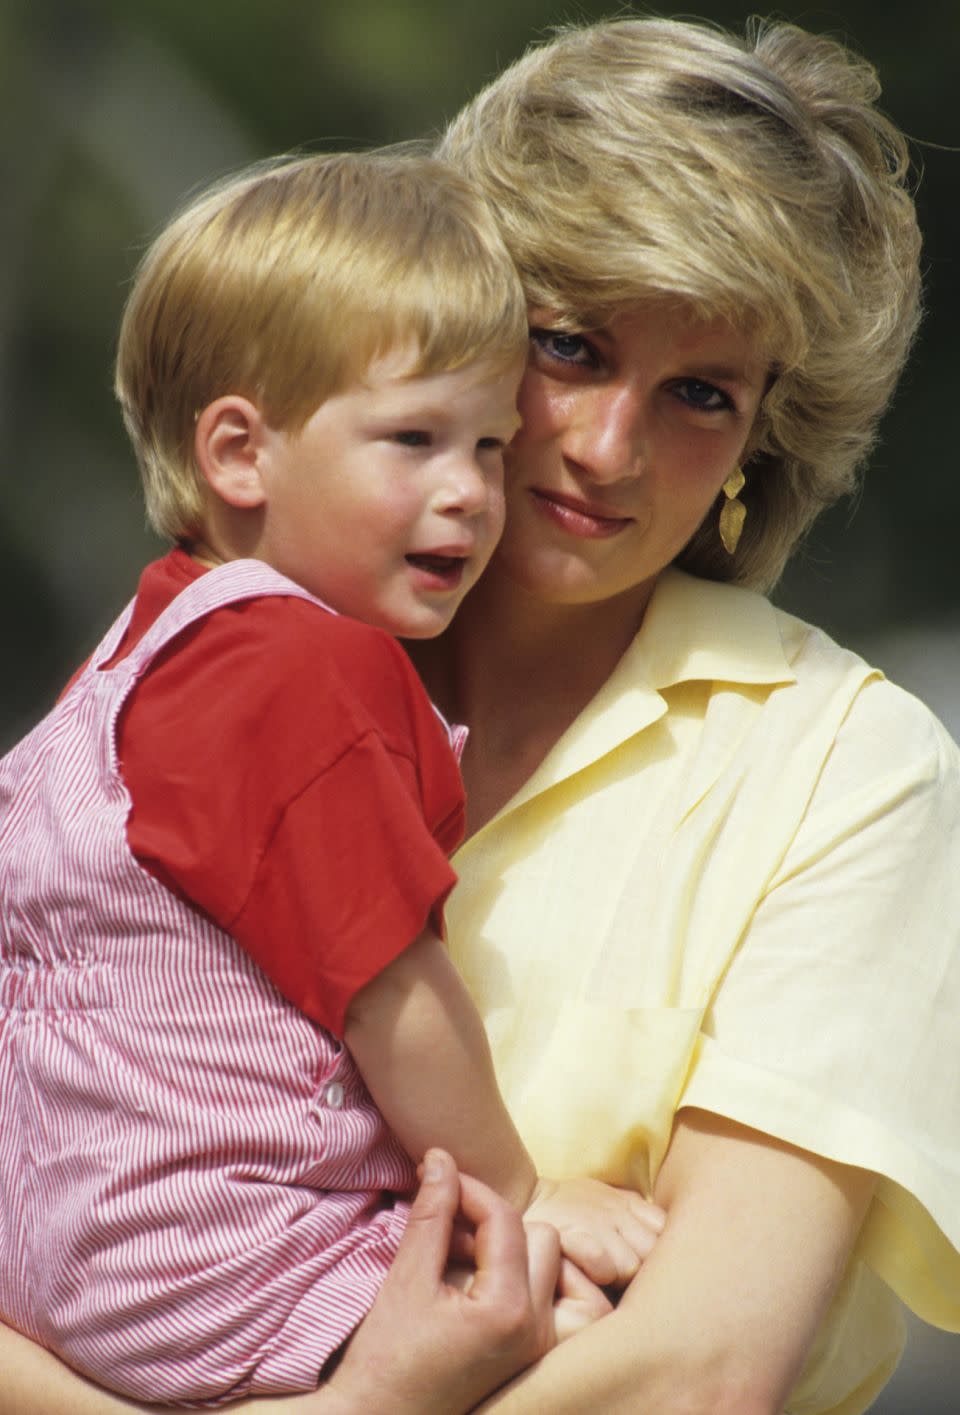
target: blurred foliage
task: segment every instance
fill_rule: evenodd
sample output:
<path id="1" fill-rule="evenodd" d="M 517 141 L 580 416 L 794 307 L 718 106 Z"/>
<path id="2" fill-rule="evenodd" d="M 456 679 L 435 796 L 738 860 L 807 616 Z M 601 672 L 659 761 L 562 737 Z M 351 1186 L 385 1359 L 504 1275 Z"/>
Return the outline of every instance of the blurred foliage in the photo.
<path id="1" fill-rule="evenodd" d="M 127 279 L 145 242 L 188 191 L 215 175 L 278 150 L 366 145 L 435 131 L 479 85 L 557 23 L 608 15 L 615 5 L 555 0 L 327 0 L 0 0 L 3 204 L 0 213 L 0 435 L 3 449 L 0 574 L 8 668 L 0 695 L 0 744 L 37 714 L 135 585 L 138 566 L 157 549 L 144 529 L 137 480 L 110 391 L 112 349 Z M 960 480 L 952 473 L 951 416 L 957 365 L 953 328 L 960 304 L 958 173 L 960 117 L 953 93 L 960 66 L 960 7 L 955 0 L 918 0 L 905 12 L 890 0 L 840 0 L 833 6 L 780 5 L 777 14 L 849 40 L 880 68 L 885 106 L 918 143 L 919 201 L 927 242 L 928 318 L 917 354 L 867 476 L 865 496 L 825 517 L 783 582 L 780 600 L 847 639 L 886 626 L 960 615 L 952 530 L 960 516 Z M 701 0 L 700 17 L 741 27 L 752 8 Z M 690 13 L 667 2 L 660 13 Z"/>

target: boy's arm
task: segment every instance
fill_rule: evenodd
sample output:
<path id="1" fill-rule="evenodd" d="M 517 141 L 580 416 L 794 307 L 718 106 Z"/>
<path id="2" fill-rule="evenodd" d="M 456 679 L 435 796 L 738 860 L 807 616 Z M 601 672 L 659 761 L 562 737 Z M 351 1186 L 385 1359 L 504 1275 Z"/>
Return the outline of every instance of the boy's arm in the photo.
<path id="1" fill-rule="evenodd" d="M 381 1113 L 413 1159 L 418 1160 L 430 1145 L 450 1151 L 461 1171 L 477 1177 L 529 1216 L 557 1228 L 564 1253 L 596 1283 L 623 1285 L 632 1278 L 651 1249 L 663 1222 L 662 1212 L 639 1195 L 588 1179 L 564 1182 L 540 1181 L 500 1095 L 485 1030 L 471 998 L 439 939 L 428 931 L 359 992 L 347 1009 L 344 1038 Z"/>
<path id="2" fill-rule="evenodd" d="M 528 1206 L 536 1181 L 536 1171 L 501 1098 L 483 1025 L 465 987 L 439 939 L 428 930 L 354 996 L 346 1012 L 344 1039 L 382 1115 L 412 1158 L 418 1162 L 430 1146 L 449 1151 L 461 1172 L 473 1175 L 521 1210 Z"/>

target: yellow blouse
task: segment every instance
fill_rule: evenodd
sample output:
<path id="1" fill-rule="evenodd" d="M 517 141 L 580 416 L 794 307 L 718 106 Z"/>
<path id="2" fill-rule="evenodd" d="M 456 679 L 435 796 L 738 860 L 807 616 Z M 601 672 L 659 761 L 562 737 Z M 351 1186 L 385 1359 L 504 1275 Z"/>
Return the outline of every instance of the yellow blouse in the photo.
<path id="1" fill-rule="evenodd" d="M 819 632 L 748 592 L 668 571 L 657 586 L 640 633 L 605 686 L 521 791 L 455 858 L 461 878 L 447 912 L 451 952 L 485 1018 L 505 1097 L 541 1172 L 556 1176 L 586 1173 L 647 1191 L 662 1160 L 678 1107 L 699 1106 L 823 1156 L 874 1171 L 882 1178 L 854 1257 L 788 1410 L 794 1415 L 856 1415 L 867 1408 L 896 1365 L 904 1342 L 898 1296 L 928 1322 L 960 1331 L 960 752 L 928 709 Z"/>

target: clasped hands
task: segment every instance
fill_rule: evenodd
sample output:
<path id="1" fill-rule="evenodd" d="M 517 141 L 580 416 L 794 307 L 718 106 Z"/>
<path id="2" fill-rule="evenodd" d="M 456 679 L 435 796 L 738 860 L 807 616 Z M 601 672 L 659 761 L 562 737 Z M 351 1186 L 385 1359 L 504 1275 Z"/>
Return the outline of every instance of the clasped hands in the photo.
<path id="1" fill-rule="evenodd" d="M 545 1226 L 555 1234 L 559 1245 L 556 1291 L 553 1306 L 554 1340 L 560 1342 L 613 1309 L 606 1289 L 625 1289 L 649 1255 L 666 1221 L 663 1210 L 636 1192 L 588 1178 L 562 1180 L 538 1179 L 526 1204 L 523 1217 L 529 1243 L 544 1243 L 541 1231 Z M 457 1234 L 453 1247 L 454 1260 L 447 1269 L 446 1279 L 462 1291 L 470 1291 L 474 1269 L 464 1264 L 476 1258 L 468 1231 Z"/>
<path id="2" fill-rule="evenodd" d="M 449 1154 L 431 1149 L 421 1167 L 421 1182 L 401 1245 L 376 1303 L 352 1338 L 321 1397 L 323 1413 L 354 1415 L 358 1409 L 390 1409 L 393 1415 L 443 1415 L 472 1409 L 487 1395 L 565 1339 L 613 1309 L 603 1286 L 625 1286 L 648 1255 L 665 1220 L 662 1211 L 636 1194 L 590 1180 L 538 1181 L 523 1215 L 483 1184 L 459 1173 Z"/>

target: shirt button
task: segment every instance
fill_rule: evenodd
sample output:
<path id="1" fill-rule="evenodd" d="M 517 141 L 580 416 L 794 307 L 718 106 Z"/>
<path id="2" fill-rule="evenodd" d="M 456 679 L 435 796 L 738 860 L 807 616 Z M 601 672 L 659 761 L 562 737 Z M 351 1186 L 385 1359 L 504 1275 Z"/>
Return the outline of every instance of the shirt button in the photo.
<path id="1" fill-rule="evenodd" d="M 338 1082 L 331 1082 L 326 1086 L 324 1094 L 324 1101 L 326 1106 L 333 1109 L 339 1109 L 343 1107 L 344 1101 L 344 1088 L 342 1084 Z"/>

